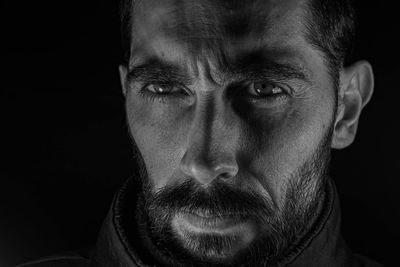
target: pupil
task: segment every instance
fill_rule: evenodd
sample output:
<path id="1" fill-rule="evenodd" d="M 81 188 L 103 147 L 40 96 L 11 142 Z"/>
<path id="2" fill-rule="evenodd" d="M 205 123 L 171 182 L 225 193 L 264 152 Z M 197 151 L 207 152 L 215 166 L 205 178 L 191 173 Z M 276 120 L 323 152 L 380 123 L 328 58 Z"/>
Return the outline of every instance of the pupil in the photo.
<path id="1" fill-rule="evenodd" d="M 268 85 L 264 83 L 257 83 L 255 87 L 256 87 L 257 92 L 261 94 L 263 93 L 266 94 L 264 93 L 269 93 L 269 91 L 267 91 L 265 92 L 266 89 L 269 89 Z"/>
<path id="2" fill-rule="evenodd" d="M 163 87 L 162 87 L 158 85 L 155 86 L 156 88 L 155 87 L 156 91 L 160 92 L 161 93 L 165 92 L 164 91 Z"/>

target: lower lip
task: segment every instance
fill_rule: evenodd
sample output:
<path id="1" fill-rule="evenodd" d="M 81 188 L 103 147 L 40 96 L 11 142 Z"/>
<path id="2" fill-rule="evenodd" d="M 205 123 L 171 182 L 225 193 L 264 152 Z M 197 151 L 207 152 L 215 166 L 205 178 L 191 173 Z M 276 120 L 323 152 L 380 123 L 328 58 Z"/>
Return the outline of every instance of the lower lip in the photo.
<path id="1" fill-rule="evenodd" d="M 183 227 L 186 231 L 193 232 L 206 233 L 206 232 L 222 234 L 231 234 L 241 230 L 246 223 L 233 216 L 211 217 L 204 217 L 196 214 L 190 213 L 180 213 L 176 218 L 175 222 L 179 228 Z"/>

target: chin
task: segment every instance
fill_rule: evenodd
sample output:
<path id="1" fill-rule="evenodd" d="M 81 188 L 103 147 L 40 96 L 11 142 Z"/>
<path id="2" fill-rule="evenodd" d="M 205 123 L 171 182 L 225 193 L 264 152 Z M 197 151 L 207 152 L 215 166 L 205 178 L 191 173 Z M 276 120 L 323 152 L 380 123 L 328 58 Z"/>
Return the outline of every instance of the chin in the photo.
<path id="1" fill-rule="evenodd" d="M 221 218 L 200 217 L 197 215 L 178 214 L 172 221 L 172 227 L 174 236 L 182 248 L 193 257 L 203 261 L 219 263 L 228 263 L 236 259 L 240 252 L 246 249 L 254 241 L 256 234 L 255 228 L 250 221 L 237 220 L 229 217 Z"/>
<path id="2" fill-rule="evenodd" d="M 243 248 L 243 246 L 239 245 L 236 237 L 228 236 L 220 236 L 216 234 L 197 234 L 183 239 L 178 237 L 179 242 L 183 249 L 190 255 L 195 259 L 201 262 L 218 263 L 228 263 L 234 261 L 240 253 L 239 253 Z"/>

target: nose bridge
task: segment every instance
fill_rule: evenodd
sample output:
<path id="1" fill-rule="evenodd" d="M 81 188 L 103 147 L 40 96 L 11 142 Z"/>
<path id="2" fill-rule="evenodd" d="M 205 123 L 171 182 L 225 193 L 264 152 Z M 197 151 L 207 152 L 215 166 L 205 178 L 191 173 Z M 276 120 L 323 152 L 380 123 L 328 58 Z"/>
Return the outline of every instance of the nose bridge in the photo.
<path id="1" fill-rule="evenodd" d="M 199 74 L 198 101 L 194 123 L 192 128 L 193 132 L 192 138 L 194 142 L 199 141 L 204 137 L 202 149 L 206 152 L 208 151 L 217 150 L 217 146 L 223 145 L 223 141 L 220 137 L 226 127 L 225 110 L 221 93 L 222 89 L 220 84 L 216 82 L 214 73 L 216 69 L 211 58 L 203 58 L 200 60 L 196 61 L 198 73 Z M 197 138 L 201 139 L 197 140 Z"/>
<path id="2" fill-rule="evenodd" d="M 236 175 L 238 168 L 235 157 L 234 148 L 232 144 L 234 137 L 230 128 L 227 123 L 226 113 L 223 106 L 218 104 L 212 92 L 207 92 L 207 95 L 201 100 L 196 108 L 196 112 L 189 135 L 185 154 L 182 159 L 181 165 L 183 172 L 199 181 L 200 183 L 205 184 L 212 182 L 215 178 L 229 178 Z"/>
<path id="3" fill-rule="evenodd" d="M 199 144 L 202 148 L 202 150 L 207 151 L 212 149 L 212 144 L 214 143 L 218 144 L 215 139 L 218 139 L 218 135 L 220 134 L 221 126 L 221 111 L 217 110 L 216 104 L 215 100 L 211 97 L 205 97 L 205 100 L 199 105 L 199 109 L 196 114 L 194 123 L 193 132 L 191 138 L 194 143 L 199 142 L 203 144 Z"/>

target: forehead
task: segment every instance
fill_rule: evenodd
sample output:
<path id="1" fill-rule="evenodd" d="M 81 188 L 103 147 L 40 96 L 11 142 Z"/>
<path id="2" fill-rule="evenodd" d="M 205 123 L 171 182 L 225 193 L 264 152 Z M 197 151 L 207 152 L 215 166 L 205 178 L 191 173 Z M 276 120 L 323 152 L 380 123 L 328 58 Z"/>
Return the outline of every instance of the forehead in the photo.
<path id="1" fill-rule="evenodd" d="M 131 52 L 133 58 L 147 56 L 172 57 L 182 57 L 186 58 L 199 57 L 210 57 L 217 61 L 235 56 L 241 52 L 263 48 L 270 51 L 282 50 L 291 51 L 302 41 L 302 26 L 300 22 L 303 14 L 302 1 L 297 0 L 170 0 L 142 0 L 137 3 L 134 8 L 132 34 L 132 47 Z"/>

